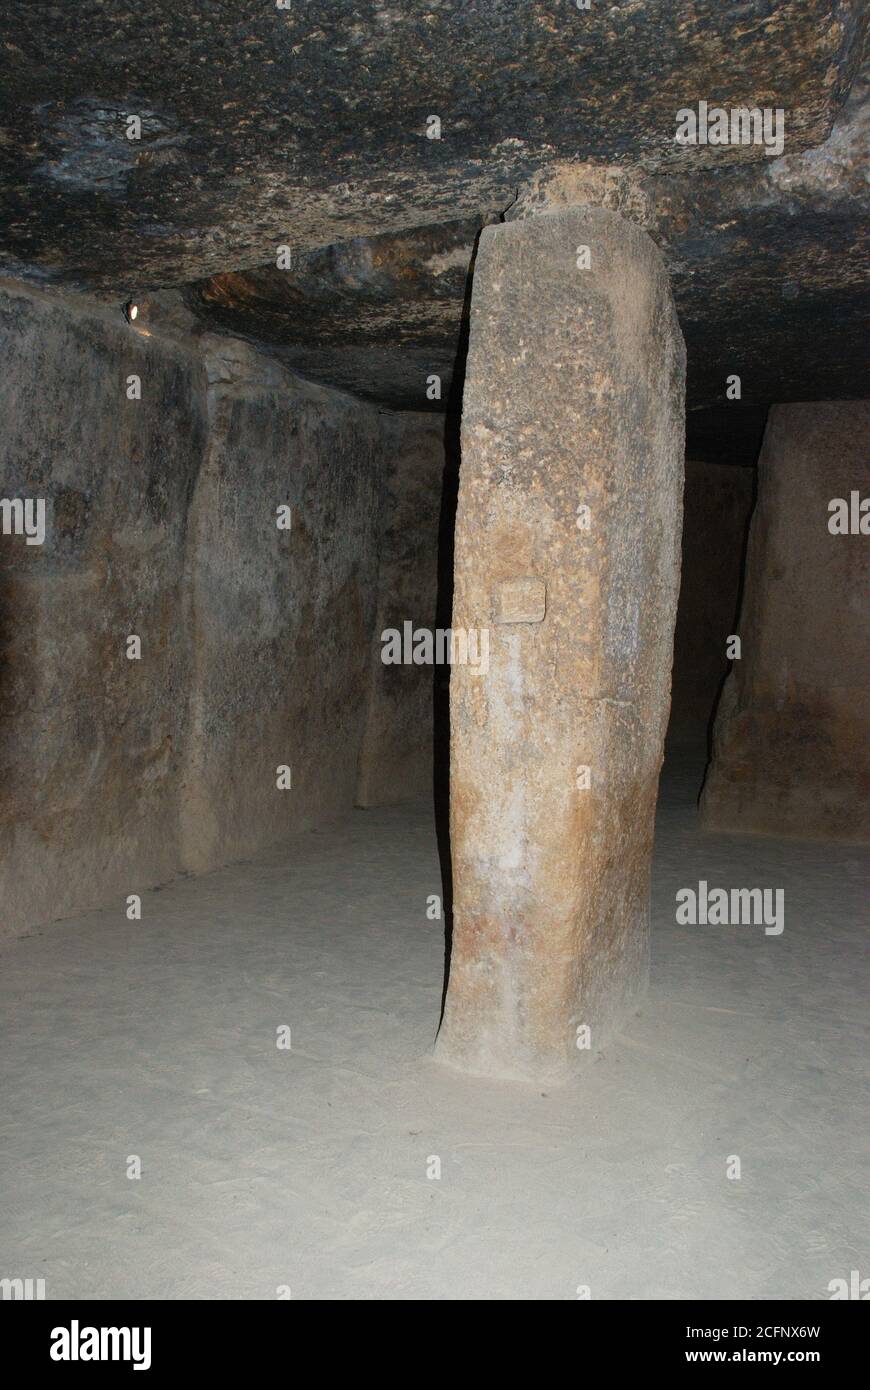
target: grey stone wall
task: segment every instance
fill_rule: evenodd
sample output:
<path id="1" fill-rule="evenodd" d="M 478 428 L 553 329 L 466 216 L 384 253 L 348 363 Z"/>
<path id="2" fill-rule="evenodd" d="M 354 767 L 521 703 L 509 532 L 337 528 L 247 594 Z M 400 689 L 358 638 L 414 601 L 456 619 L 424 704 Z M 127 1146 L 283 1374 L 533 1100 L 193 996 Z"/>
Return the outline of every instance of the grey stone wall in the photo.
<path id="1" fill-rule="evenodd" d="M 0 534 L 0 932 L 7 934 L 117 898 L 120 912 L 126 895 L 171 877 L 178 867 L 178 791 L 186 732 L 192 651 L 183 626 L 182 586 L 189 508 L 207 435 L 204 370 L 190 354 L 130 331 L 124 321 L 6 288 L 0 297 L 0 499 L 44 499 L 48 507 L 45 542 L 31 547 L 21 535 Z M 142 400 L 127 400 L 126 378 L 134 373 L 142 378 Z M 134 634 L 142 640 L 142 660 L 127 659 L 127 638 Z"/>
<path id="2" fill-rule="evenodd" d="M 870 401 L 782 403 L 771 408 L 758 467 L 758 497 L 751 523 L 742 606 L 737 630 L 742 640 L 742 659 L 733 663 L 717 709 L 712 756 L 701 800 L 701 821 L 708 830 L 870 843 L 870 697 L 867 674 L 870 663 L 870 620 L 868 616 L 870 469 L 867 449 Z"/>
<path id="3" fill-rule="evenodd" d="M 47 533 L 41 546 L 16 533 L 13 507 L 0 540 L 0 935 L 117 901 L 188 870 L 199 871 L 239 858 L 353 806 L 375 640 L 381 475 L 396 434 L 392 417 L 339 393 L 310 385 L 232 339 L 172 342 L 109 309 L 41 294 L 7 281 L 0 290 L 0 501 L 45 500 Z M 290 530 L 278 530 L 276 508 L 292 507 Z M 278 790 L 277 768 L 290 767 L 290 789 Z M 129 637 L 141 639 L 141 660 L 127 658 Z M 127 398 L 130 375 L 141 379 L 141 399 Z"/>

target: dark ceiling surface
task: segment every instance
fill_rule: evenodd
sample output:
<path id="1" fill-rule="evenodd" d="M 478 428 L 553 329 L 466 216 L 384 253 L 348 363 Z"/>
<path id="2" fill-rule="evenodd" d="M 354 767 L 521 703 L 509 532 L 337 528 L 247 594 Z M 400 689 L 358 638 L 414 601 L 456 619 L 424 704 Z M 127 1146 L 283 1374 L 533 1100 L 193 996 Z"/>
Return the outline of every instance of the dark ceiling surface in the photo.
<path id="1" fill-rule="evenodd" d="M 0 17 L 5 62 L 0 98 L 0 272 L 51 289 L 123 300 L 133 293 L 167 327 L 241 335 L 276 353 L 296 370 L 392 408 L 443 409 L 454 369 L 476 235 L 483 223 L 556 203 L 574 179 L 578 195 L 608 201 L 646 226 L 666 255 L 687 347 L 689 423 L 697 422 L 708 449 L 730 450 L 728 428 L 710 427 L 724 405 L 725 376 L 740 374 L 745 420 L 773 400 L 866 396 L 870 261 L 867 86 L 859 69 L 868 21 L 866 0 L 625 0 L 579 9 L 574 0 L 286 0 L 227 0 L 189 8 L 171 0 L 84 0 L 76 6 L 7 2 Z M 703 99 L 723 105 L 776 106 L 784 110 L 786 141 L 781 159 L 756 146 L 680 148 L 674 141 L 676 110 Z M 128 116 L 141 118 L 141 140 L 126 139 Z M 293 252 L 289 270 L 275 267 L 279 244 Z M 425 136 L 430 115 L 441 119 L 441 140 Z M 441 401 L 426 395 L 433 374 L 442 379 Z M 734 441 L 753 435 L 746 423 L 735 427 Z M 600 198 L 602 170 L 611 190 Z"/>

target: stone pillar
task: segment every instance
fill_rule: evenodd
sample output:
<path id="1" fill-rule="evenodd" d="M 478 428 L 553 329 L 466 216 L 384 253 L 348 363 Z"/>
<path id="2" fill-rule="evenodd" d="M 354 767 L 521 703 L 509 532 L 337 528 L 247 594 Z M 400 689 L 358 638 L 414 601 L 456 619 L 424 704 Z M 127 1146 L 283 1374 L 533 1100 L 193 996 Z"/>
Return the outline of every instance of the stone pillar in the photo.
<path id="1" fill-rule="evenodd" d="M 647 234 L 607 210 L 578 208 L 484 229 L 476 263 L 462 426 L 462 458 L 455 552 L 454 630 L 488 631 L 488 661 L 454 666 L 451 679 L 451 825 L 454 913 L 450 978 L 437 1056 L 470 1072 L 557 1082 L 601 1043 L 645 985 L 650 865 L 655 804 L 666 722 L 679 566 L 684 434 L 684 349 L 660 255 Z"/>
<path id="2" fill-rule="evenodd" d="M 741 652 L 723 689 L 714 730 L 714 750 L 701 801 L 702 824 L 710 830 L 870 842 L 870 621 L 868 605 L 870 578 L 870 402 L 848 401 L 781 405 L 772 408 L 758 465 L 757 501 L 751 525 L 740 623 Z"/>

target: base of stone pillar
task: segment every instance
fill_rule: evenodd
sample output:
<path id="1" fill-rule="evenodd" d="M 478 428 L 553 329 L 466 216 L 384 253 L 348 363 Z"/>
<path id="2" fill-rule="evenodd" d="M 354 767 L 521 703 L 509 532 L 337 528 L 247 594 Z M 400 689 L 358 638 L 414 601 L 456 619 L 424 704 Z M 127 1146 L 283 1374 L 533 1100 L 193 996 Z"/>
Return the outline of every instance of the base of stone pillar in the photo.
<path id="1" fill-rule="evenodd" d="M 641 1010 L 647 995 L 649 974 L 648 914 L 632 928 L 633 949 L 608 962 L 607 972 L 578 991 L 577 998 L 583 1000 L 582 1007 L 565 1002 L 564 1044 L 561 1051 L 555 1050 L 550 1039 L 538 1049 L 527 1040 L 525 1031 L 506 1019 L 501 1027 L 491 1021 L 484 1032 L 471 1020 L 470 1026 L 451 1018 L 446 1030 L 442 1027 L 435 1045 L 435 1058 L 439 1063 L 472 1076 L 553 1087 L 564 1085 L 584 1070 Z"/>

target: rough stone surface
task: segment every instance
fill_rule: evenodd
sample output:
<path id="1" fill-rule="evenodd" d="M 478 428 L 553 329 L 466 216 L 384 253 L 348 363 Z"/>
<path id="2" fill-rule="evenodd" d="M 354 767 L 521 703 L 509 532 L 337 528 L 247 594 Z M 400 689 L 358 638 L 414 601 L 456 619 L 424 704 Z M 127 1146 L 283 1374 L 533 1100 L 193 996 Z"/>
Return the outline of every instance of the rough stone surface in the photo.
<path id="1" fill-rule="evenodd" d="M 108 314 L 6 286 L 0 295 L 0 412 L 4 421 L 0 498 L 44 497 L 50 506 L 45 544 L 28 546 L 22 536 L 0 534 L 0 933 L 16 933 L 30 925 L 124 898 L 186 870 L 203 870 L 333 817 L 353 805 L 377 597 L 376 536 L 381 475 L 399 428 L 409 444 L 413 427 L 340 394 L 304 383 L 245 345 L 225 339 L 186 350 Z M 293 506 L 291 531 L 278 531 L 275 508 Z M 142 400 L 126 399 L 129 374 L 141 376 Z M 129 635 L 142 638 L 142 660 L 126 657 Z M 277 789 L 276 770 L 291 767 L 291 789 Z"/>
<path id="2" fill-rule="evenodd" d="M 206 439 L 205 374 L 195 358 L 126 329 L 122 321 L 79 311 L 6 287 L 0 296 L 0 412 L 3 422 L 0 498 L 46 498 L 51 510 L 44 545 L 27 546 L 21 537 L 0 534 L 0 762 L 0 933 L 14 933 L 23 927 L 117 899 L 171 877 L 178 867 L 178 798 L 193 653 L 182 618 L 188 509 Z M 142 400 L 126 400 L 125 379 L 130 372 L 142 376 Z M 128 660 L 125 645 L 131 633 L 142 639 L 142 660 Z"/>
<path id="3" fill-rule="evenodd" d="M 796 153 L 788 144 L 783 157 L 740 166 L 720 166 L 701 176 L 669 171 L 659 174 L 636 169 L 600 169 L 587 162 L 549 170 L 521 195 L 506 216 L 521 217 L 567 205 L 590 202 L 609 207 L 643 226 L 662 249 L 687 346 L 687 398 L 690 408 L 726 404 L 726 376 L 741 374 L 743 403 L 861 396 L 866 388 L 868 357 L 866 326 L 870 305 L 870 65 L 860 72 L 828 138 L 817 147 Z M 737 402 L 728 401 L 728 412 L 742 413 Z"/>
<path id="4" fill-rule="evenodd" d="M 377 412 L 351 399 L 293 379 L 243 346 L 216 342 L 209 361 L 211 434 L 191 513 L 190 606 L 188 630 L 194 653 L 194 672 L 184 791 L 184 864 L 205 870 L 331 818 L 353 803 L 372 643 L 377 571 L 376 532 L 384 439 Z M 291 529 L 277 528 L 277 506 L 291 506 Z M 290 767 L 290 789 L 277 788 L 277 768 Z"/>
<path id="5" fill-rule="evenodd" d="M 443 425 L 438 417 L 407 414 L 389 419 L 387 455 L 379 530 L 378 609 L 373 631 L 373 648 L 368 670 L 368 693 L 365 731 L 360 758 L 357 803 L 365 807 L 403 800 L 433 788 L 433 686 L 448 674 L 429 665 L 383 664 L 381 634 L 391 628 L 403 633 L 407 621 L 417 628 L 436 629 L 438 570 L 438 537 L 445 459 Z"/>
<path id="6" fill-rule="evenodd" d="M 163 295 L 146 300 L 146 312 L 184 323 L 195 332 L 200 325 L 212 331 L 224 331 L 264 345 L 290 367 L 314 379 L 338 385 L 368 400 L 404 410 L 443 412 L 454 371 L 477 234 L 488 219 L 482 213 L 476 217 L 372 237 L 361 237 L 306 253 L 296 253 L 290 269 L 277 269 L 274 264 L 210 277 L 186 288 L 179 296 Z M 432 391 L 432 374 L 440 377 L 441 392 Z"/>
<path id="7" fill-rule="evenodd" d="M 688 351 L 689 437 L 696 457 L 755 463 L 758 407 L 774 402 L 864 395 L 870 294 L 870 204 L 867 82 L 860 66 L 869 9 L 865 0 L 696 0 L 689 8 L 664 0 L 623 0 L 580 11 L 568 0 L 437 0 L 422 8 L 411 0 L 296 0 L 284 13 L 266 0 L 180 11 L 174 0 L 93 0 L 53 10 L 50 24 L 33 4 L 9 2 L 2 15 L 8 71 L 0 95 L 0 168 L 7 196 L 0 226 L 0 270 L 43 285 L 148 301 L 149 311 L 256 341 L 303 374 L 393 409 L 439 410 L 425 392 L 432 372 L 449 381 L 467 298 L 468 270 L 481 224 L 565 205 L 607 205 L 643 226 L 663 250 Z M 771 159 L 760 145 L 679 147 L 674 141 L 677 110 L 702 99 L 726 107 L 760 105 L 784 111 L 785 154 Z M 741 373 L 744 396 L 711 426 L 700 414 L 723 404 L 726 376 Z M 125 115 L 142 115 L 142 140 L 126 139 Z M 429 113 L 442 119 L 442 139 L 425 138 Z M 292 249 L 291 269 L 276 268 L 277 248 Z"/>
<path id="8" fill-rule="evenodd" d="M 862 396 L 869 369 L 865 325 L 870 317 L 870 106 L 866 71 L 859 74 L 827 140 L 814 149 L 772 160 L 680 174 L 579 162 L 550 168 L 521 189 L 505 218 L 510 221 L 567 206 L 604 205 L 643 226 L 662 249 L 687 347 L 687 436 L 694 457 L 755 465 L 770 401 Z M 164 294 L 147 301 L 147 313 L 246 336 L 263 343 L 298 371 L 396 408 L 440 410 L 447 396 L 477 236 L 486 217 L 359 238 L 297 257 L 292 269 L 279 271 L 272 265 L 202 280 L 175 297 Z M 427 380 L 436 371 L 446 384 L 441 401 L 427 399 Z M 725 399 L 727 378 L 736 372 L 741 378 L 741 399 Z"/>
<path id="9" fill-rule="evenodd" d="M 543 621 L 546 613 L 546 585 L 543 580 L 535 577 L 519 577 L 502 581 L 495 589 L 493 605 L 493 621 L 498 624 L 535 623 Z"/>
<path id="10" fill-rule="evenodd" d="M 830 533 L 831 499 L 870 499 L 870 464 L 866 445 L 870 431 L 870 402 L 828 402 L 777 406 L 771 411 L 758 471 L 758 497 L 751 525 L 741 618 L 742 659 L 733 665 L 720 702 L 714 733 L 714 751 L 701 802 L 703 824 L 710 830 L 868 842 L 870 838 L 870 627 L 867 598 L 870 581 L 870 535 Z"/>
<path id="11" fill-rule="evenodd" d="M 755 489 L 755 469 L 686 459 L 685 463 L 681 579 L 675 631 L 669 739 L 699 743 L 707 737 L 724 679 L 728 673 L 727 640 L 737 629 L 746 542 Z"/>
<path id="12" fill-rule="evenodd" d="M 817 146 L 825 139 L 857 67 L 867 20 L 863 0 L 700 0 L 675 10 L 671 0 L 623 0 L 582 10 L 563 0 L 331 0 L 295 0 L 283 11 L 270 0 L 240 0 L 190 11 L 171 0 L 86 0 L 45 13 L 27 0 L 8 0 L 1 17 L 6 69 L 0 104 L 0 172 L 9 191 L 3 262 L 55 281 L 155 286 L 264 263 L 289 234 L 298 248 L 505 208 L 524 179 L 547 165 L 577 158 L 693 169 L 765 159 L 761 146 L 682 148 L 674 143 L 676 110 L 703 96 L 726 105 L 776 104 L 787 110 L 789 151 Z M 142 118 L 141 140 L 127 139 L 125 118 L 130 112 Z M 441 139 L 426 138 L 430 113 L 442 121 Z"/>
<path id="13" fill-rule="evenodd" d="M 488 673 L 457 665 L 452 674 L 451 809 L 454 909 L 450 978 L 438 1052 L 441 1059 L 468 1070 L 558 1082 L 581 1056 L 576 1029 L 588 1024 L 596 1048 L 645 984 L 652 827 L 667 711 L 679 564 L 683 451 L 684 349 L 660 255 L 647 235 L 611 212 L 588 208 L 486 229 L 482 234 L 475 277 L 462 427 L 462 464 L 456 538 L 453 628 L 491 629 Z M 531 576 L 547 582 L 546 615 L 542 622 L 493 627 L 493 596 L 504 581 Z M 591 246 L 592 269 L 577 269 L 577 245 Z"/>

